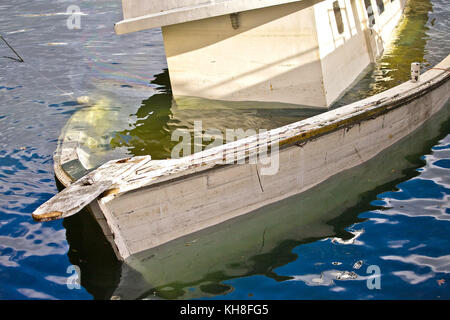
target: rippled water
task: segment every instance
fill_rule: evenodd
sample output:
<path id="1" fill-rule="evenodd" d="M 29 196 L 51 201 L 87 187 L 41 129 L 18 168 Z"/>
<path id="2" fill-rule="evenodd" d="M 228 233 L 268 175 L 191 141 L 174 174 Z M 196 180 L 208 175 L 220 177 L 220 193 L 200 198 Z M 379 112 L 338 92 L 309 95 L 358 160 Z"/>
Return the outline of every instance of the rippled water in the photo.
<path id="1" fill-rule="evenodd" d="M 341 175 L 305 194 L 259 210 L 258 214 L 240 218 L 135 257 L 126 264 L 118 263 L 94 222 L 86 213 L 68 219 L 41 224 L 32 221 L 30 213 L 57 192 L 53 172 L 52 155 L 61 131 L 69 119 L 82 119 L 76 123 L 85 133 L 86 151 L 97 150 L 96 163 L 125 154 L 151 153 L 155 158 L 165 158 L 170 147 L 170 132 L 177 127 L 190 128 L 189 101 L 180 106 L 173 106 L 168 83 L 162 40 L 158 29 L 117 37 L 112 30 L 113 23 L 122 19 L 120 1 L 20 1 L 0 4 L 0 32 L 23 57 L 26 63 L 13 62 L 11 51 L 0 42 L 0 299 L 75 299 L 108 298 L 114 295 L 129 298 L 286 298 L 318 299 L 325 298 L 449 298 L 448 289 L 450 266 L 450 200 L 450 146 L 448 106 L 415 136 L 364 166 Z M 398 40 L 374 68 L 340 103 L 351 101 L 366 93 L 379 92 L 408 78 L 410 61 L 420 61 L 426 69 L 450 53 L 450 18 L 446 0 L 412 1 L 407 12 L 411 18 L 404 21 Z M 231 120 L 246 126 L 272 127 L 312 115 L 244 109 L 238 113 L 223 111 Z M 67 30 L 65 12 L 69 4 L 78 4 L 83 12 L 80 30 Z M 382 274 L 380 290 L 369 290 L 366 286 L 368 265 L 378 265 Z M 81 266 L 81 289 L 69 290 L 66 285 L 71 265 Z M 76 103 L 76 98 L 85 95 L 95 102 L 92 108 L 84 108 Z M 219 128 L 223 123 L 206 111 L 205 124 Z M 361 268 L 353 267 L 359 260 Z"/>
<path id="2" fill-rule="evenodd" d="M 82 107 L 76 103 L 76 97 L 84 95 L 106 97 L 111 101 L 109 108 L 119 110 L 128 106 L 139 106 L 141 101 L 154 93 L 154 87 L 150 82 L 155 74 L 161 73 L 165 67 L 164 51 L 160 32 L 156 30 L 125 36 L 116 36 L 112 29 L 113 24 L 121 19 L 121 3 L 117 1 L 28 1 L 0 2 L 0 32 L 24 59 L 26 63 L 19 63 L 5 57 L 15 56 L 2 42 L 0 46 L 0 287 L 0 299 L 43 298 L 67 299 L 74 298 L 92 298 L 86 290 L 68 290 L 66 285 L 67 269 L 71 264 L 67 254 L 69 246 L 66 239 L 66 231 L 61 221 L 42 224 L 34 223 L 30 216 L 31 212 L 57 192 L 54 178 L 52 158 L 60 132 L 71 116 Z M 66 29 L 67 16 L 63 15 L 70 4 L 78 4 L 83 12 L 80 31 Z M 122 121 L 127 122 L 128 111 Z M 112 122 L 104 126 L 116 125 Z"/>

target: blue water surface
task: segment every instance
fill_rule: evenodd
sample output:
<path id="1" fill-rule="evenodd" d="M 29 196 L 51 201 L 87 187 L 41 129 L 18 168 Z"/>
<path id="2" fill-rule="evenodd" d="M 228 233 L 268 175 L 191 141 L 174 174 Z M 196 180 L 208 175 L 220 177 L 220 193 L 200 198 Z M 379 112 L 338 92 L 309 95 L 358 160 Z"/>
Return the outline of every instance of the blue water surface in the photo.
<path id="1" fill-rule="evenodd" d="M 73 273 L 69 268 L 71 264 L 67 255 L 69 248 L 66 238 L 66 231 L 61 221 L 45 223 L 35 223 L 30 214 L 40 205 L 58 192 L 53 171 L 53 156 L 60 133 L 68 119 L 81 107 L 76 101 L 77 97 L 86 95 L 100 87 L 105 92 L 117 92 L 123 83 L 135 89 L 124 96 L 137 105 L 152 93 L 150 82 L 155 74 L 160 73 L 166 66 L 160 30 L 153 30 L 127 36 L 116 36 L 113 30 L 114 23 L 122 19 L 121 1 L 74 1 L 44 0 L 30 1 L 20 0 L 0 2 L 0 33 L 15 49 L 26 62 L 22 63 L 14 61 L 15 55 L 4 43 L 0 43 L 0 299 L 92 299 L 91 295 L 84 288 L 69 290 L 67 286 L 68 279 Z M 81 30 L 71 30 L 66 27 L 67 17 L 66 12 L 69 5 L 78 5 L 83 13 L 81 17 Z"/>

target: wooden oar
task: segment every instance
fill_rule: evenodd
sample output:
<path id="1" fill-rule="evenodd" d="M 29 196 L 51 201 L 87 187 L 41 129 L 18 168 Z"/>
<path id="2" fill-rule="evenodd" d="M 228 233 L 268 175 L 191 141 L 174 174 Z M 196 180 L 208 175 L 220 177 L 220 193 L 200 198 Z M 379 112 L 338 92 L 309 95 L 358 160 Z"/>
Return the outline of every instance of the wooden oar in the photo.
<path id="1" fill-rule="evenodd" d="M 117 160 L 113 160 L 108 162 L 86 175 L 52 198 L 39 207 L 31 214 L 35 221 L 46 221 L 69 217 L 75 214 L 93 201 L 99 196 L 121 182 L 125 178 L 134 173 L 141 167 L 146 164 L 151 160 L 151 156 L 143 156 Z"/>

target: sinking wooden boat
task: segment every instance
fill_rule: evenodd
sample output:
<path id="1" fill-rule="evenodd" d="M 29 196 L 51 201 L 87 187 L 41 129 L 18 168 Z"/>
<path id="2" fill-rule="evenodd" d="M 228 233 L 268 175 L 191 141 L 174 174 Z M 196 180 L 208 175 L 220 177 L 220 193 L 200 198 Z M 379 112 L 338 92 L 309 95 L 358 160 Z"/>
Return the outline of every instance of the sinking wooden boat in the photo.
<path id="1" fill-rule="evenodd" d="M 161 27 L 174 98 L 186 96 L 229 101 L 267 101 L 321 108 L 327 108 L 349 88 L 375 59 L 381 55 L 391 39 L 395 28 L 401 19 L 406 0 L 219 0 L 194 0 L 172 1 L 122 0 L 124 19 L 115 25 L 116 34 L 122 34 Z"/>
<path id="2" fill-rule="evenodd" d="M 263 274 L 279 281 L 291 278 L 277 274 L 276 269 L 297 258 L 292 249 L 299 245 L 326 238 L 352 244 L 363 230 L 350 228 L 355 223 L 360 222 L 358 216 L 360 212 L 375 209 L 370 204 L 382 190 L 389 190 L 405 179 L 418 174 L 415 169 L 422 166 L 421 156 L 431 153 L 431 147 L 447 135 L 450 118 L 450 102 L 428 120 L 420 128 L 397 144 L 390 147 L 362 165 L 342 172 L 305 192 L 212 227 L 185 236 L 160 246 L 152 248 L 131 256 L 115 270 L 110 267 L 105 270 L 105 266 L 115 265 L 112 258 L 110 262 L 98 252 L 109 252 L 110 248 L 98 248 L 103 236 L 90 216 L 86 214 L 73 217 L 78 222 L 71 224 L 72 219 L 66 220 L 67 237 L 70 247 L 77 250 L 74 254 L 79 260 L 89 261 L 89 266 L 81 264 L 81 279 L 85 288 L 98 299 L 113 298 L 130 299 L 149 298 L 189 299 L 228 293 L 233 288 L 227 285 L 231 279 Z M 109 290 L 99 289 L 99 284 L 108 285 Z M 79 224 L 83 225 L 88 230 L 80 230 Z M 109 281 L 97 281 L 108 277 Z M 346 219 L 335 219 L 344 215 Z"/>
<path id="3" fill-rule="evenodd" d="M 67 188 L 37 209 L 32 215 L 35 220 L 44 221 L 68 217 L 89 206 L 119 259 L 124 259 L 132 255 L 250 212 L 267 205 L 306 191 L 341 172 L 364 163 L 386 149 L 409 135 L 445 106 L 450 96 L 449 83 L 450 56 L 417 78 L 373 96 L 304 120 L 178 159 L 160 160 L 151 160 L 149 156 L 142 156 L 110 161 L 75 181 L 68 174 L 64 167 L 77 161 L 75 144 L 61 145 L 55 159 L 55 171 L 58 178 Z M 251 161 L 255 155 L 266 154 L 268 146 L 271 150 L 270 158 L 278 160 L 278 169 L 268 175 L 273 162 L 260 163 Z M 224 154 L 233 155 L 235 162 L 223 163 Z"/>

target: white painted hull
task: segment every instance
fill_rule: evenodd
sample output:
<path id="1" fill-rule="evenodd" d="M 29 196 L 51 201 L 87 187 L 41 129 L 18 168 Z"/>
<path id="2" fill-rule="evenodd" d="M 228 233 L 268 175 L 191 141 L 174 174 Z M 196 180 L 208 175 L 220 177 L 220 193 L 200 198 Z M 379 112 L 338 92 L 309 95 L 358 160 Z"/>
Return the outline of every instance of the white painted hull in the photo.
<path id="1" fill-rule="evenodd" d="M 352 225 L 357 219 L 356 215 L 360 211 L 351 209 L 367 205 L 374 199 L 366 196 L 381 187 L 387 190 L 405 178 L 410 171 L 417 168 L 419 156 L 430 152 L 430 140 L 435 141 L 446 131 L 443 127 L 450 117 L 450 103 L 445 107 L 429 120 L 418 130 L 398 144 L 385 150 L 364 164 L 352 169 L 340 173 L 308 191 L 260 209 L 251 214 L 241 216 L 216 226 L 177 239 L 168 243 L 132 256 L 121 267 L 120 281 L 114 291 L 113 296 L 123 299 L 134 299 L 148 296 L 152 298 L 151 292 L 156 290 L 162 298 L 190 299 L 201 298 L 210 294 L 202 286 L 212 284 L 223 284 L 238 277 L 255 275 L 266 272 L 271 267 L 286 263 L 292 256 L 292 247 L 319 239 L 343 237 L 349 242 L 355 241 L 360 232 L 341 234 L 341 230 Z M 337 228 L 333 221 L 347 212 L 344 226 Z M 171 290 L 176 282 L 176 290 Z M 212 273 L 218 276 L 211 278 Z M 267 260 L 271 261 L 272 265 L 268 264 Z M 83 258 L 91 260 L 89 256 Z"/>
<path id="2" fill-rule="evenodd" d="M 437 66 L 421 76 L 421 81 L 414 83 L 409 81 L 372 97 L 357 102 L 268 132 L 266 137 L 280 136 L 280 169 L 275 175 L 261 176 L 261 165 L 249 164 L 217 166 L 214 162 L 205 161 L 201 166 L 195 164 L 195 159 L 203 158 L 231 148 L 247 148 L 256 138 L 251 137 L 178 160 L 149 161 L 146 173 L 137 173 L 142 167 L 91 204 L 97 220 L 120 259 L 148 249 L 250 212 L 256 209 L 308 190 L 338 173 L 362 164 L 410 134 L 445 106 L 450 96 L 449 79 L 450 56 Z M 62 171 L 61 155 L 55 162 L 56 176 L 65 184 L 70 183 Z M 34 217 L 39 220 L 39 214 Z"/>

